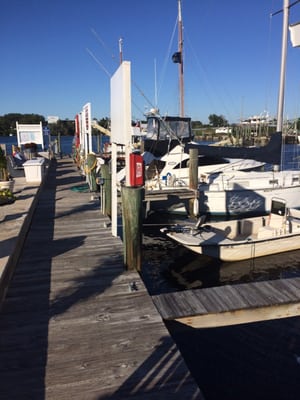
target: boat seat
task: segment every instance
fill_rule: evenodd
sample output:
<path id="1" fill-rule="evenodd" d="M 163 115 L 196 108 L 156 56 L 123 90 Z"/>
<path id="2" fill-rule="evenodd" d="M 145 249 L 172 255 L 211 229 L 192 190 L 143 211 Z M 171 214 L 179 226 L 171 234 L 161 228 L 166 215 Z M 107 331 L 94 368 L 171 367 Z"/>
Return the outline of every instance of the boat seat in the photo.
<path id="1" fill-rule="evenodd" d="M 240 234 L 241 234 L 247 237 L 248 236 L 250 236 L 253 232 L 253 222 L 248 220 L 243 220 L 245 221 L 240 221 L 241 224 L 240 229 Z"/>
<path id="2" fill-rule="evenodd" d="M 271 237 L 277 236 L 277 229 L 269 226 L 260 226 L 257 233 L 257 238 L 259 239 L 263 239 Z"/>
<path id="3" fill-rule="evenodd" d="M 290 226 L 290 232 L 293 233 L 299 233 L 300 231 L 300 223 L 299 223 L 295 221 L 291 221 Z"/>
<path id="4" fill-rule="evenodd" d="M 268 224 L 267 225 L 272 228 L 279 229 L 283 228 L 285 224 L 286 220 L 286 215 L 280 215 L 272 213 L 269 216 Z"/>
<path id="5" fill-rule="evenodd" d="M 266 226 L 262 226 L 258 228 L 257 238 L 260 239 L 277 236 L 282 234 L 287 231 L 286 230 L 286 216 L 284 215 L 279 215 L 271 213 L 269 217 L 269 220 Z"/>

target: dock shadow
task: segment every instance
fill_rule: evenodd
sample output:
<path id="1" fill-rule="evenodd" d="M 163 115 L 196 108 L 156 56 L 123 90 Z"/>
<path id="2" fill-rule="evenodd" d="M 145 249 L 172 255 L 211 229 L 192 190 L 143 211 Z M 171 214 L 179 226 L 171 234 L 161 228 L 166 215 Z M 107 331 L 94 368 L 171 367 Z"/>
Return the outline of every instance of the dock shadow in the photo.
<path id="1" fill-rule="evenodd" d="M 112 260 L 104 260 L 103 257 L 93 260 L 96 266 L 92 272 L 73 280 L 70 290 L 62 288 L 53 295 L 51 285 L 55 257 L 66 254 L 75 248 L 79 248 L 85 242 L 86 236 L 81 234 L 76 234 L 70 238 L 55 238 L 56 206 L 56 192 L 60 189 L 60 185 L 67 185 L 67 179 L 57 179 L 57 164 L 53 163 L 49 169 L 47 178 L 39 197 L 28 234 L 24 244 L 23 249 L 1 310 L 0 319 L 0 387 L 1 399 L 46 399 L 46 370 L 48 362 L 49 332 L 49 323 L 55 321 L 56 317 L 63 314 L 73 306 L 107 289 L 111 284 L 113 279 L 120 274 L 122 267 L 115 268 L 106 280 L 100 280 L 101 268 L 106 268 Z M 78 217 L 83 208 L 74 206 L 73 211 Z M 71 164 L 67 163 L 59 166 L 63 176 L 63 168 Z M 95 208 L 95 204 L 90 203 L 88 207 Z M 76 181 L 72 176 L 71 183 Z M 76 180 L 80 183 L 80 177 Z"/>
<path id="2" fill-rule="evenodd" d="M 186 365 L 174 342 L 170 336 L 164 336 L 148 358 L 140 365 L 135 370 L 129 378 L 115 391 L 110 395 L 97 397 L 98 400 L 105 400 L 144 399 L 177 399 L 204 400 L 199 389 L 195 383 L 191 375 L 187 372 Z"/>
<path id="3" fill-rule="evenodd" d="M 215 328 L 194 329 L 173 321 L 165 324 L 177 344 L 191 372 L 202 391 L 205 398 L 212 400 L 226 399 L 237 400 L 251 400 L 255 399 L 262 400 L 270 399 L 275 400 L 280 400 L 284 399 L 295 400 L 299 399 L 300 383 L 299 379 L 300 367 L 299 359 L 300 349 L 300 337 L 299 333 L 300 319 L 296 317 L 292 318 Z"/>

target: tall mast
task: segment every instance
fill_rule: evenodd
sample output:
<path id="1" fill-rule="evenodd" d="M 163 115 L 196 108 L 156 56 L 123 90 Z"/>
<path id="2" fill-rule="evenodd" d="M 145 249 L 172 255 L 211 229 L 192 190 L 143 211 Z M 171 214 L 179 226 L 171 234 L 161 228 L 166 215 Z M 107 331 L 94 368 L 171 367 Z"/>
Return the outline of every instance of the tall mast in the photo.
<path id="1" fill-rule="evenodd" d="M 181 10 L 181 0 L 178 0 L 178 50 L 180 57 L 180 61 L 178 66 L 179 72 L 179 82 L 180 102 L 180 116 L 184 118 L 184 85 L 183 64 L 183 28 Z"/>
<path id="2" fill-rule="evenodd" d="M 285 81 L 286 69 L 287 47 L 288 32 L 289 10 L 289 0 L 284 0 L 283 11 L 283 21 L 282 42 L 281 65 L 280 75 L 279 94 L 278 99 L 277 122 L 277 131 L 282 133 L 283 125 L 283 121 L 284 101 Z"/>

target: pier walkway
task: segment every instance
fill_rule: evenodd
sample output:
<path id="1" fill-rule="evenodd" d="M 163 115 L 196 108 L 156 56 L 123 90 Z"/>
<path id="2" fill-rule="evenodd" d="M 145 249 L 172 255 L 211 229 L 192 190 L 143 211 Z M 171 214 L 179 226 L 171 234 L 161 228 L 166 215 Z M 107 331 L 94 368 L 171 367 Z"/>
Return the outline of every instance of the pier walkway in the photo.
<path id="1" fill-rule="evenodd" d="M 276 280 L 228 285 L 203 289 L 197 289 L 157 295 L 152 297 L 153 301 L 164 320 L 174 320 L 195 328 L 199 328 L 216 327 L 248 323 L 300 316 L 300 278 L 289 278 Z"/>
<path id="2" fill-rule="evenodd" d="M 90 193 L 79 190 L 83 183 L 71 159 L 63 159 L 51 163 L 44 186 L 40 189 L 26 186 L 22 177 L 17 201 L 13 204 L 1 207 L 0 232 L 1 243 L 0 266 L 0 285 L 2 305 L 0 315 L 0 400 L 31 399 L 63 400 L 116 399 L 203 399 L 201 392 L 191 376 L 182 357 L 163 323 L 138 273 L 125 271 L 123 265 L 123 245 L 120 239 L 112 237 L 108 227 L 109 219 L 101 215 L 98 200 L 92 200 Z M 11 279 L 11 270 L 15 270 Z"/>

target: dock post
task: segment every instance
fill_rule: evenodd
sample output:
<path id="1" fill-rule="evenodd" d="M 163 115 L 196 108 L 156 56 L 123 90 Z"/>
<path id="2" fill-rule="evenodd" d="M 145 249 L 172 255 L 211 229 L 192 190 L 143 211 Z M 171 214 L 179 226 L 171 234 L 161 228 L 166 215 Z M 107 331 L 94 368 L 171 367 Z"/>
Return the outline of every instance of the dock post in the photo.
<path id="1" fill-rule="evenodd" d="M 124 254 L 124 264 L 127 270 L 132 270 L 141 271 L 142 257 L 141 258 L 142 248 L 142 217 L 143 215 L 142 210 L 144 194 L 144 187 L 134 187 L 124 186 L 122 189 L 122 208 L 123 230 Z"/>
<path id="2" fill-rule="evenodd" d="M 104 181 L 102 195 L 103 193 L 103 199 L 101 199 L 101 204 L 105 203 L 104 204 L 104 208 L 103 211 L 104 215 L 111 217 L 111 174 L 109 170 L 109 165 L 105 164 L 101 166 L 101 174 Z"/>
<path id="3" fill-rule="evenodd" d="M 196 217 L 199 213 L 198 206 L 198 200 L 197 196 L 198 190 L 198 149 L 189 149 L 189 188 L 195 191 L 195 197 L 189 201 L 189 207 L 190 215 L 192 215 Z"/>

